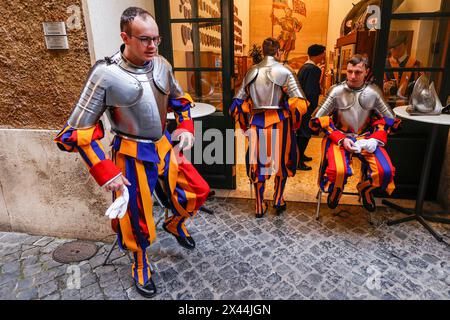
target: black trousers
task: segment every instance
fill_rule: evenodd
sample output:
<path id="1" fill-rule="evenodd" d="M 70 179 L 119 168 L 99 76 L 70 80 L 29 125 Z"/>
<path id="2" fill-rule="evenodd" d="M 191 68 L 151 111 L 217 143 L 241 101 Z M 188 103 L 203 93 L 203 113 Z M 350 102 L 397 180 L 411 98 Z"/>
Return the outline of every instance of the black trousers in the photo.
<path id="1" fill-rule="evenodd" d="M 308 145 L 309 141 L 311 137 L 311 129 L 309 128 L 309 124 L 313 110 L 310 110 L 313 108 L 308 108 L 308 111 L 304 114 L 302 118 L 302 122 L 300 128 L 298 129 L 296 133 L 297 139 L 297 144 L 299 149 L 300 157 L 300 162 L 304 162 L 303 158 L 304 160 L 305 151 Z"/>

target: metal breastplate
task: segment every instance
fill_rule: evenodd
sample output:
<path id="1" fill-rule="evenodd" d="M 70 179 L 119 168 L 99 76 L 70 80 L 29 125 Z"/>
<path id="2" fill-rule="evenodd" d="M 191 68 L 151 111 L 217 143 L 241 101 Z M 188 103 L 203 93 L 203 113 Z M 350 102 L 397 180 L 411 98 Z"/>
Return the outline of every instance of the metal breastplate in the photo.
<path id="1" fill-rule="evenodd" d="M 349 128 L 349 130 L 355 133 L 360 133 L 367 125 L 370 115 L 371 111 L 362 108 L 358 100 L 359 93 L 356 93 L 354 101 L 352 104 L 346 106 L 342 104 L 341 107 L 338 107 L 337 114 L 337 122 L 336 124 L 338 128 Z"/>
<path id="2" fill-rule="evenodd" d="M 340 130 L 352 132 L 356 134 L 360 134 L 366 129 L 369 124 L 372 114 L 376 114 L 379 117 L 395 119 L 394 114 L 385 101 L 380 90 L 376 85 L 370 84 L 365 84 L 361 89 L 352 89 L 344 82 L 331 87 L 325 98 L 312 116 L 314 118 L 333 115 L 335 126 Z"/>
<path id="3" fill-rule="evenodd" d="M 349 88 L 345 85 L 340 94 L 335 98 L 337 119 L 336 122 L 336 126 L 341 129 L 343 128 L 347 128 L 354 133 L 361 133 L 366 128 L 375 105 L 375 97 L 369 100 L 368 94 L 373 94 L 367 90 L 366 92 L 366 86 L 359 90 L 354 90 Z"/>
<path id="4" fill-rule="evenodd" d="M 153 80 L 153 67 L 152 63 L 145 67 L 140 68 L 131 64 L 121 56 L 112 67 L 112 71 L 122 75 L 122 81 L 115 86 L 110 86 L 106 93 L 106 105 L 108 106 L 106 113 L 111 123 L 111 128 L 116 134 L 133 139 L 153 140 L 154 141 L 158 140 L 162 137 L 165 126 L 168 100 L 169 96 L 159 91 Z M 116 90 L 120 86 L 120 91 Z"/>
<path id="5" fill-rule="evenodd" d="M 275 60 L 275 58 L 271 56 L 266 56 L 259 64 L 255 66 L 256 76 L 254 79 L 248 79 L 249 86 L 248 87 L 249 93 L 253 103 L 253 109 L 279 109 L 283 99 L 283 94 L 282 87 L 286 81 L 286 73 L 285 67 Z M 250 77 L 254 77 L 254 75 L 250 75 Z"/>
<path id="6" fill-rule="evenodd" d="M 280 105 L 282 101 L 283 95 L 282 88 L 271 81 L 268 75 L 270 72 L 271 67 L 261 67 L 259 71 L 258 75 L 255 80 L 251 83 L 249 87 L 249 91 L 251 98 L 253 102 L 253 109 L 280 109 Z"/>

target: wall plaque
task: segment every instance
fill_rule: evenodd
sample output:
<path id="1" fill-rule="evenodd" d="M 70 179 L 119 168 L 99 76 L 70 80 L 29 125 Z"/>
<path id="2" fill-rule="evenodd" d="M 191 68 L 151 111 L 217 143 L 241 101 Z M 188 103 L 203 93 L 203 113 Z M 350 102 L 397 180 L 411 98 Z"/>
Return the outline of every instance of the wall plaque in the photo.
<path id="1" fill-rule="evenodd" d="M 66 31 L 66 27 L 65 22 L 43 22 L 43 26 L 45 41 L 47 49 L 52 50 L 62 50 L 69 49 L 68 39 Z"/>

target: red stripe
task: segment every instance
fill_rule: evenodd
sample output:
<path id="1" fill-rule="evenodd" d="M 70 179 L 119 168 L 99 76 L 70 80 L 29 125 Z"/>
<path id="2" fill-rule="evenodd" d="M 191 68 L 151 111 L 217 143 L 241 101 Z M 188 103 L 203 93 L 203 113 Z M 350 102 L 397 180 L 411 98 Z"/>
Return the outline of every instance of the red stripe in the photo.
<path id="1" fill-rule="evenodd" d="M 334 146 L 335 145 L 331 144 L 327 151 L 328 155 L 328 165 L 326 169 L 326 173 L 328 177 L 329 181 L 334 182 L 336 181 L 336 174 L 337 170 L 336 165 L 334 154 Z"/>

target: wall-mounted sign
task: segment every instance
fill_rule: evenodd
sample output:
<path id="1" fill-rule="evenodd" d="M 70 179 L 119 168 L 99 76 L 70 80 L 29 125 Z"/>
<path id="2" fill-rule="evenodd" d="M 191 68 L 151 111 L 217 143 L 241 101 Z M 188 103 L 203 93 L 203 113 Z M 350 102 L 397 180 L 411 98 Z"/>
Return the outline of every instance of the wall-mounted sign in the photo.
<path id="1" fill-rule="evenodd" d="M 69 49 L 68 39 L 66 31 L 66 27 L 65 22 L 43 22 L 43 27 L 45 39 L 46 47 L 50 50 L 54 50 Z"/>
<path id="2" fill-rule="evenodd" d="M 67 36 L 45 36 L 45 42 L 48 50 L 59 50 L 64 49 L 62 50 L 69 49 L 68 38 Z"/>
<path id="3" fill-rule="evenodd" d="M 66 30 L 65 22 L 43 22 L 44 35 L 47 36 L 53 36 L 58 35 L 63 36 L 67 35 Z"/>

